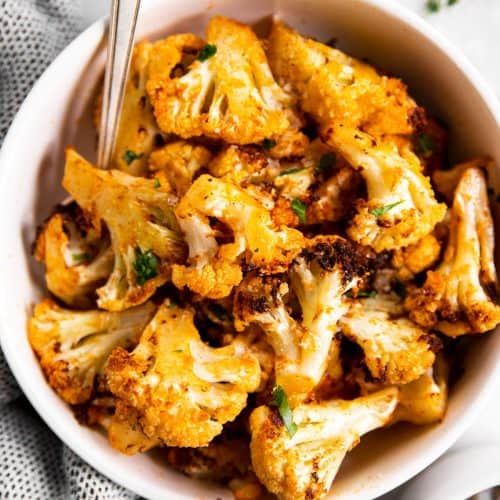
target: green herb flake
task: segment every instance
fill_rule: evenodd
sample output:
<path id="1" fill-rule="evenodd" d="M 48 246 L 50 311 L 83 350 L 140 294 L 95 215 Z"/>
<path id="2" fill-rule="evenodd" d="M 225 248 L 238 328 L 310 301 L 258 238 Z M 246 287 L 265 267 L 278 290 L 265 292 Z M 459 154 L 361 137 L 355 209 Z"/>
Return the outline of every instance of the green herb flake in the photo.
<path id="1" fill-rule="evenodd" d="M 344 297 L 353 298 L 353 295 L 352 290 L 349 290 L 343 294 Z"/>
<path id="2" fill-rule="evenodd" d="M 327 171 L 335 165 L 336 159 L 336 155 L 333 153 L 329 152 L 322 155 L 316 168 L 317 173 L 323 173 Z"/>
<path id="3" fill-rule="evenodd" d="M 91 255 L 90 254 L 86 252 L 81 252 L 83 253 L 73 254 L 72 253 L 72 257 L 73 261 L 78 263 L 88 261 L 91 259 Z"/>
<path id="4" fill-rule="evenodd" d="M 177 349 L 172 352 L 176 353 L 180 353 L 185 352 L 181 349 Z"/>
<path id="5" fill-rule="evenodd" d="M 123 160 L 128 164 L 126 165 L 131 165 L 132 162 L 143 157 L 143 153 L 139 154 L 131 150 L 126 150 L 124 154 L 123 155 Z"/>
<path id="6" fill-rule="evenodd" d="M 221 305 L 217 303 L 211 303 L 208 307 L 209 310 L 218 320 L 223 321 L 231 319 L 231 314 Z"/>
<path id="7" fill-rule="evenodd" d="M 431 13 L 435 13 L 439 11 L 441 7 L 441 4 L 439 0 L 427 0 L 426 5 L 427 10 Z"/>
<path id="8" fill-rule="evenodd" d="M 417 136 L 416 143 L 416 151 L 418 155 L 427 158 L 432 155 L 435 149 L 435 145 L 434 141 L 428 134 L 422 133 Z"/>
<path id="9" fill-rule="evenodd" d="M 161 187 L 161 184 L 158 178 L 155 178 L 154 188 L 157 189 Z"/>
<path id="10" fill-rule="evenodd" d="M 366 290 L 358 292 L 357 297 L 358 298 L 372 298 L 376 297 L 377 293 L 375 290 L 367 291 Z"/>
<path id="11" fill-rule="evenodd" d="M 405 299 L 407 295 L 407 290 L 405 284 L 398 278 L 396 278 L 393 284 L 393 289 L 394 291 L 401 299 Z"/>
<path id="12" fill-rule="evenodd" d="M 447 0 L 447 4 L 448 6 L 452 6 L 458 3 L 459 0 Z"/>
<path id="13" fill-rule="evenodd" d="M 297 430 L 297 426 L 293 420 L 293 414 L 289 404 L 287 396 L 285 392 L 281 386 L 275 386 L 272 391 L 273 399 L 270 404 L 278 408 L 278 411 L 283 422 L 287 430 L 290 437 L 293 437 Z"/>
<path id="14" fill-rule="evenodd" d="M 378 218 L 382 216 L 388 212 L 395 207 L 399 205 L 404 202 L 401 200 L 398 201 L 384 206 L 369 210 L 369 213 L 374 216 Z"/>
<path id="15" fill-rule="evenodd" d="M 179 306 L 178 302 L 173 299 L 170 299 L 170 304 L 169 302 L 168 308 L 171 309 L 175 308 Z"/>
<path id="16" fill-rule="evenodd" d="M 269 150 L 276 146 L 276 140 L 267 138 L 263 140 L 261 144 L 264 150 Z"/>
<path id="17" fill-rule="evenodd" d="M 210 44 L 206 44 L 200 51 L 197 59 L 202 62 L 203 62 L 209 59 L 215 55 L 217 51 L 217 49 L 216 45 Z"/>
<path id="18" fill-rule="evenodd" d="M 287 170 L 285 170 L 279 173 L 278 176 L 284 176 L 294 174 L 302 171 L 306 169 L 303 167 L 294 167 L 296 168 L 291 168 Z"/>
<path id="19" fill-rule="evenodd" d="M 300 221 L 303 225 L 307 223 L 307 216 L 306 214 L 307 210 L 307 206 L 299 199 L 294 199 L 291 204 L 291 207 L 294 212 L 298 217 Z"/>
<path id="20" fill-rule="evenodd" d="M 145 282 L 157 276 L 158 274 L 159 259 L 150 249 L 144 252 L 138 247 L 135 252 L 135 258 L 134 267 L 136 274 L 136 279 L 138 286 L 144 286 Z"/>

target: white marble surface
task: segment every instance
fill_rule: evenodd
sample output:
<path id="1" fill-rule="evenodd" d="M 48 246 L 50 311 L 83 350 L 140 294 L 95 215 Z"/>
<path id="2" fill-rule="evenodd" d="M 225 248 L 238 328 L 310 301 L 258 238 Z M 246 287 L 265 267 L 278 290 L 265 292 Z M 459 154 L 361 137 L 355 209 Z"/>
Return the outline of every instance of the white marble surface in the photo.
<path id="1" fill-rule="evenodd" d="M 425 0 L 398 0 L 403 4 L 416 12 L 449 38 L 461 49 L 476 66 L 500 98 L 500 0 L 459 0 L 457 4 L 450 6 L 445 5 L 436 13 L 429 13 L 425 7 Z M 500 400 L 492 400 L 473 426 L 455 445 L 450 451 L 467 449 L 482 443 L 491 443 L 496 441 L 500 444 Z M 107 12 L 110 0 L 79 0 L 84 18 L 88 24 Z M 401 496 L 404 486 L 391 494 L 384 497 L 384 500 L 395 500 Z M 446 4 L 448 0 L 441 0 L 441 4 Z M 500 386 L 497 393 L 500 394 Z"/>

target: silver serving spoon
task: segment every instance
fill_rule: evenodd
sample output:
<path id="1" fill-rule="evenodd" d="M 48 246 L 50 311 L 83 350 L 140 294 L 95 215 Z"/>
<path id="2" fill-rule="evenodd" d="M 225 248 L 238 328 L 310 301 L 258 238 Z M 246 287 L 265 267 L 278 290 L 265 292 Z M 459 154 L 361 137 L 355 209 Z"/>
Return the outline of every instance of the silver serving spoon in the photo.
<path id="1" fill-rule="evenodd" d="M 101 116 L 99 133 L 97 163 L 98 167 L 104 169 L 110 168 L 114 145 L 118 131 L 119 120 L 131 57 L 134 44 L 135 29 L 141 0 L 112 0 L 109 23 L 107 52 Z"/>

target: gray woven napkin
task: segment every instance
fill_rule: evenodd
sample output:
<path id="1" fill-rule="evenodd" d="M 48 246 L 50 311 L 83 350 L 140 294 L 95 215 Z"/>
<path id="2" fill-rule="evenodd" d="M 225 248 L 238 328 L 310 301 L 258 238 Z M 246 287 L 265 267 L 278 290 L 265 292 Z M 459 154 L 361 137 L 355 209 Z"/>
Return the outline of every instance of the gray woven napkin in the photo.
<path id="1" fill-rule="evenodd" d="M 23 396 L 7 366 L 0 349 L 0 499 L 55 499 L 117 499 L 133 499 L 137 497 L 99 474 L 59 441 L 37 415 Z M 79 16 L 79 2 L 72 0 L 0 0 L 0 145 L 3 140 L 15 113 L 35 81 L 54 58 L 82 28 Z"/>

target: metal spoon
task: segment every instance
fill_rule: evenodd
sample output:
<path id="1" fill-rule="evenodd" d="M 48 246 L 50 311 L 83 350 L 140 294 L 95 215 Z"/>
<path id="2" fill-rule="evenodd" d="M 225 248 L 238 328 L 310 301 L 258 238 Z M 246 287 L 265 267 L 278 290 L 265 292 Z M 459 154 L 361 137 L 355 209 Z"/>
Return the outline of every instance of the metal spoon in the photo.
<path id="1" fill-rule="evenodd" d="M 119 120 L 127 78 L 134 43 L 135 29 L 141 0 L 113 0 L 110 14 L 106 63 L 101 118 L 99 134 L 97 164 L 102 169 L 110 168 L 114 145 L 118 129 Z"/>

